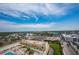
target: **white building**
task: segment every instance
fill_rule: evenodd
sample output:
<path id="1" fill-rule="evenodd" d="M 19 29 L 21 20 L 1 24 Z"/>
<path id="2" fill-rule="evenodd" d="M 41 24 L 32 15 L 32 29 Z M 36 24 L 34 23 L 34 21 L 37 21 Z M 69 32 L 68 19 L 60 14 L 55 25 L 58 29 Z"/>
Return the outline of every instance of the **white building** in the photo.
<path id="1" fill-rule="evenodd" d="M 77 53 L 79 54 L 79 35 L 75 34 L 71 34 L 69 35 L 63 34 L 63 36 L 65 40 L 66 41 L 70 43 L 70 44 Z"/>
<path id="2" fill-rule="evenodd" d="M 79 35 L 75 34 L 71 34 L 67 35 L 66 34 L 62 34 L 65 39 L 65 41 L 69 41 L 79 43 Z"/>

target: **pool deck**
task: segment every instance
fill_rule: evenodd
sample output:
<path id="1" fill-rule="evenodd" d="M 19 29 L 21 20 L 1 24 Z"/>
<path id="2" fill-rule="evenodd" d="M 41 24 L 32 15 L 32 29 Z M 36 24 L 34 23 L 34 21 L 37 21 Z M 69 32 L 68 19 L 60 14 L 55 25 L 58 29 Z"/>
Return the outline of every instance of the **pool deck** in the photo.
<path id="1" fill-rule="evenodd" d="M 7 51 L 9 52 L 4 53 L 4 55 L 15 55 L 15 53 L 11 51 Z"/>

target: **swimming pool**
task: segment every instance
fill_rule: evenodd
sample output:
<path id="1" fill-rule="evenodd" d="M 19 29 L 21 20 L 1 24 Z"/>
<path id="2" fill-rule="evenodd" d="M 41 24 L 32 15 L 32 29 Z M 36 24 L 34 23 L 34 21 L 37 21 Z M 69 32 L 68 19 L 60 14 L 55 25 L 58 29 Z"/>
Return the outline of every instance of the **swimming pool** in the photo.
<path id="1" fill-rule="evenodd" d="M 12 52 L 6 52 L 5 55 L 16 55 Z"/>

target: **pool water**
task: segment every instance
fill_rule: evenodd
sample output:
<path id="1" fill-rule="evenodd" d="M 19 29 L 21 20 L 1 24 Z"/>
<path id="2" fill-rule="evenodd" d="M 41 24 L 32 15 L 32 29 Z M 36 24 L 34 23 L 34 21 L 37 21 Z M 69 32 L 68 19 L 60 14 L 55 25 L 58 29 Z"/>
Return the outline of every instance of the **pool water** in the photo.
<path id="1" fill-rule="evenodd" d="M 15 55 L 15 54 L 11 52 L 7 52 L 7 53 L 4 54 L 6 55 Z"/>

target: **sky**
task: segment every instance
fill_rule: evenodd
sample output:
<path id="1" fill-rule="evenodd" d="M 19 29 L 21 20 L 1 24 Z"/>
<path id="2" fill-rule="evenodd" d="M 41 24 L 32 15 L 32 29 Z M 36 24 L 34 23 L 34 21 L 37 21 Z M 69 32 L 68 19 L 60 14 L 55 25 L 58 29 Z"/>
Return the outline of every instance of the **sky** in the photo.
<path id="1" fill-rule="evenodd" d="M 53 31 L 68 30 L 79 30 L 79 4 L 77 3 L 69 3 L 71 4 L 67 3 L 0 3 L 0 32 L 10 32 L 14 31 L 12 32 L 17 31 Z"/>

